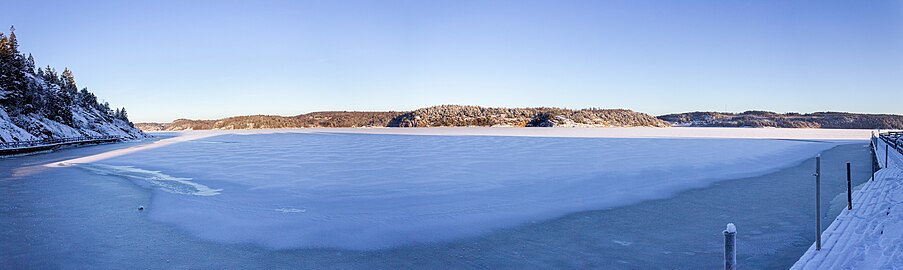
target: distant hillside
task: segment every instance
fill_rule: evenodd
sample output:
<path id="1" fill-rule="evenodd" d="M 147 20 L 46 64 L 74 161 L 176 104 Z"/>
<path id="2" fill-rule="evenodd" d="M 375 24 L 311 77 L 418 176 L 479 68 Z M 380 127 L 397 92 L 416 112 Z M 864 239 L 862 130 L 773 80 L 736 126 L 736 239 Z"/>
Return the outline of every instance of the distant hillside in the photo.
<path id="1" fill-rule="evenodd" d="M 73 73 L 66 67 L 61 73 L 48 66 L 44 68 L 36 67 L 34 58 L 30 54 L 26 55 L 18 51 L 18 41 L 13 28 L 7 36 L 0 32 L 0 142 L 11 142 L 60 138 L 115 136 L 126 139 L 145 137 L 144 133 L 134 127 L 129 120 L 125 109 L 111 109 L 108 103 L 98 101 L 96 96 L 85 88 L 78 89 Z"/>
<path id="2" fill-rule="evenodd" d="M 646 126 L 661 127 L 670 126 L 666 122 L 649 115 L 621 109 L 591 109 L 573 110 L 557 108 L 493 108 L 473 106 L 443 105 L 419 109 L 409 112 L 316 112 L 294 116 L 278 116 L 262 115 L 231 117 L 217 120 L 197 120 L 179 119 L 169 123 L 137 123 L 137 127 L 145 131 L 162 131 L 226 129 L 281 128 L 322 127 L 428 127 L 451 126 L 500 126 L 531 127 L 576 126 L 597 127 Z"/>
<path id="3" fill-rule="evenodd" d="M 427 127 L 450 126 L 502 126 L 525 127 L 622 127 L 643 126 L 662 127 L 669 126 L 669 124 L 649 115 L 628 110 L 618 109 L 586 109 L 576 110 L 557 108 L 499 108 L 472 106 L 450 105 L 443 105 L 419 109 L 399 115 L 390 122 L 388 126 L 397 127 Z"/>
<path id="4" fill-rule="evenodd" d="M 408 112 L 316 112 L 294 116 L 257 115 L 232 117 L 216 120 L 199 120 L 179 119 L 169 123 L 139 123 L 135 126 L 144 131 L 165 131 L 227 129 L 284 128 L 331 127 L 454 127 L 477 126 L 536 127 L 657 127 L 680 126 L 703 127 L 763 127 L 861 129 L 903 129 L 903 116 L 886 114 L 861 114 L 838 112 L 820 112 L 808 114 L 790 113 L 783 114 L 765 111 L 749 111 L 741 113 L 695 112 L 665 115 L 656 117 L 646 114 L 623 109 L 583 109 L 577 110 L 557 108 L 502 108 L 455 105 L 442 105 L 418 109 Z"/>
<path id="5" fill-rule="evenodd" d="M 223 129 L 251 129 L 274 128 L 296 128 L 319 127 L 384 127 L 401 112 L 314 112 L 295 116 L 283 116 L 261 115 L 229 117 L 217 120 L 200 120 L 178 119 L 170 123 L 137 123 L 136 127 L 145 131 L 169 131 Z"/>
<path id="6" fill-rule="evenodd" d="M 791 113 L 784 114 L 766 111 L 748 111 L 741 113 L 695 112 L 663 115 L 658 118 L 679 126 L 708 127 L 770 127 L 793 128 L 822 128 L 845 129 L 903 129 L 903 115 L 881 114 L 863 114 L 839 112 L 819 112 L 807 114 Z"/>

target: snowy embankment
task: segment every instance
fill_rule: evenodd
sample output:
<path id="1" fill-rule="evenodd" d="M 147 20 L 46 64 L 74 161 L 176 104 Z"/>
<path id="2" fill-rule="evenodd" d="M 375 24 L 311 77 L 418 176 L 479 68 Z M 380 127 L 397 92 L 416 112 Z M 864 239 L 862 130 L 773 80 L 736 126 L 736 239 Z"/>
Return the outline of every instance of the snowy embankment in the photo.
<path id="1" fill-rule="evenodd" d="M 155 143 L 51 164 L 46 167 L 75 166 L 97 174 L 129 179 L 155 192 L 154 199 L 145 211 L 150 219 L 179 226 L 204 239 L 229 243 L 252 243 L 276 249 L 322 247 L 367 250 L 476 236 L 498 229 L 554 218 L 577 212 L 610 208 L 673 196 L 680 192 L 710 185 L 716 182 L 764 174 L 791 166 L 844 142 L 808 140 L 813 138 L 861 139 L 869 137 L 841 135 L 819 130 L 818 134 L 786 136 L 786 129 L 706 129 L 715 140 L 694 129 L 613 129 L 433 128 L 427 129 L 317 129 L 214 131 L 190 132 Z M 411 135 L 491 135 L 495 136 L 403 136 L 371 133 L 399 133 Z M 757 137 L 771 137 L 779 140 L 742 139 L 743 131 Z M 549 137 L 605 137 L 609 138 L 553 138 Z M 664 139 L 663 131 L 672 133 Z"/>
<path id="2" fill-rule="evenodd" d="M 844 210 L 822 234 L 823 243 L 821 250 L 816 251 L 814 244 L 809 249 L 791 269 L 897 269 L 903 267 L 903 156 L 891 148 L 887 153 L 887 159 L 885 164 L 885 144 L 880 138 L 874 150 L 881 168 L 874 176 L 872 180 L 862 185 L 860 190 L 853 193 L 853 210 Z"/>
<path id="3" fill-rule="evenodd" d="M 69 125 L 58 122 L 37 114 L 21 115 L 14 117 L 9 116 L 4 109 L 0 106 L 0 142 L 9 142 L 26 141 L 59 138 L 114 136 L 128 139 L 143 138 L 145 134 L 124 120 L 113 118 L 94 108 L 72 107 L 73 123 Z"/>

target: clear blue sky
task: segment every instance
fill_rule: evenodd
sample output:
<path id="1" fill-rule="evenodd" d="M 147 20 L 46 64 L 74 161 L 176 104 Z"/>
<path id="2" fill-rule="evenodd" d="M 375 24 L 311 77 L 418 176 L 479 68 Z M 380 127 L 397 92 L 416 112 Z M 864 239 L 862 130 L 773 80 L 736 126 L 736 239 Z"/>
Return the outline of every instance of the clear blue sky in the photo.
<path id="1" fill-rule="evenodd" d="M 39 65 L 73 68 L 79 87 L 86 87 L 116 107 L 125 106 L 134 121 L 168 121 L 178 118 L 212 118 L 251 114 L 294 115 L 319 110 L 407 110 L 439 104 L 464 104 L 490 106 L 533 106 L 625 108 L 652 114 L 702 110 L 737 111 L 753 109 L 806 112 L 827 110 L 903 114 L 903 1 L 600 1 L 371 1 L 18 1 L 4 2 L 0 25 L 16 25 L 22 50 L 33 53 Z"/>

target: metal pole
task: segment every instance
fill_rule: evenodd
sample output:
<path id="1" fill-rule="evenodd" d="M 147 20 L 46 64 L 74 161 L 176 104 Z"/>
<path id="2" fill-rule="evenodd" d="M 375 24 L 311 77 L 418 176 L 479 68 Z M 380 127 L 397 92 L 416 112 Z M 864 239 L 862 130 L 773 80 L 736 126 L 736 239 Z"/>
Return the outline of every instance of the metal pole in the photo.
<path id="1" fill-rule="evenodd" d="M 734 270 L 737 268 L 736 261 L 736 226 L 732 223 L 728 223 L 726 230 L 723 231 L 725 237 L 724 248 L 724 270 Z"/>
<path id="2" fill-rule="evenodd" d="M 820 212 L 821 214 L 820 207 L 820 162 L 821 158 L 819 154 L 816 158 L 816 171 L 815 175 L 816 179 L 816 250 L 821 250 L 821 236 L 820 229 L 821 217 Z"/>
<path id="3" fill-rule="evenodd" d="M 852 210 L 852 205 L 851 184 L 851 163 L 847 161 L 846 165 L 847 173 L 847 184 L 848 210 Z"/>
<path id="4" fill-rule="evenodd" d="M 885 141 L 885 163 L 883 168 L 887 168 L 888 164 L 888 152 L 889 146 Z"/>
<path id="5" fill-rule="evenodd" d="M 872 143 L 872 144 L 870 148 L 871 155 L 870 159 L 871 169 L 871 178 L 868 180 L 874 180 L 874 176 L 876 171 L 876 165 L 877 159 L 876 154 L 877 156 L 875 149 L 876 145 L 873 138 Z"/>

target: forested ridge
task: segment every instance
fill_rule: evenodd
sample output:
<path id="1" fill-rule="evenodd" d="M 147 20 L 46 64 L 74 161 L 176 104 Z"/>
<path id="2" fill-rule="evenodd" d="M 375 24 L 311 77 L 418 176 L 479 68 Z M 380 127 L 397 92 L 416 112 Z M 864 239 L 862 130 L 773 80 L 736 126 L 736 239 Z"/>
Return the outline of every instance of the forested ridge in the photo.
<path id="1" fill-rule="evenodd" d="M 19 42 L 13 26 L 8 34 L 0 32 L 0 109 L 0 141 L 11 141 L 88 136 L 120 136 L 126 138 L 132 138 L 144 136 L 129 120 L 125 108 L 112 109 L 108 102 L 102 102 L 85 87 L 78 88 L 74 74 L 70 69 L 64 68 L 60 73 L 53 67 L 47 66 L 42 68 L 36 66 L 34 57 L 30 54 L 24 54 L 19 49 Z"/>
<path id="2" fill-rule="evenodd" d="M 792 128 L 823 128 L 846 129 L 903 129 L 903 116 L 890 114 L 865 114 L 842 112 L 818 112 L 805 114 L 797 113 L 779 113 L 767 111 L 747 111 L 740 113 L 703 112 L 694 112 L 663 115 L 658 118 L 679 126 L 712 127 L 769 127 Z"/>
<path id="3" fill-rule="evenodd" d="M 646 114 L 620 109 L 586 109 L 576 110 L 557 108 L 501 108 L 454 105 L 440 105 L 407 112 L 355 112 L 343 111 L 315 112 L 293 116 L 283 116 L 261 115 L 231 117 L 215 120 L 201 120 L 179 119 L 169 123 L 137 123 L 138 127 L 145 131 L 176 130 L 234 129 L 273 128 L 338 127 L 449 127 L 482 126 L 541 127 L 567 126 L 606 127 L 648 126 L 661 127 L 668 126 L 668 123 Z"/>
<path id="4" fill-rule="evenodd" d="M 903 116 L 890 114 L 863 114 L 840 112 L 819 112 L 806 114 L 794 113 L 779 113 L 763 111 L 749 111 L 741 113 L 695 112 L 663 115 L 656 117 L 646 114 L 623 109 L 600 109 L 594 108 L 577 110 L 558 108 L 502 108 L 454 105 L 441 105 L 404 112 L 350 112 L 346 111 L 316 112 L 294 116 L 257 115 L 232 117 L 215 120 L 201 120 L 179 119 L 169 123 L 137 123 L 138 127 L 145 131 L 227 129 L 338 127 L 454 127 L 477 126 L 542 127 L 656 127 L 679 126 L 702 127 L 761 127 L 806 128 L 870 129 L 903 129 Z"/>

